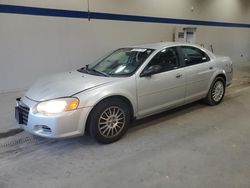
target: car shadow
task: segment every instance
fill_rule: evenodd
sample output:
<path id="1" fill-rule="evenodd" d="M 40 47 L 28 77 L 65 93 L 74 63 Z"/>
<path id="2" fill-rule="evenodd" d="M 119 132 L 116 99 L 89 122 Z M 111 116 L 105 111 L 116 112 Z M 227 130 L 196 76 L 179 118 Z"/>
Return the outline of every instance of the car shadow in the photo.
<path id="1" fill-rule="evenodd" d="M 169 110 L 163 111 L 165 112 L 158 113 L 154 115 L 149 116 L 142 119 L 136 120 L 134 122 L 130 127 L 129 133 L 130 132 L 137 131 L 137 130 L 146 128 L 152 126 L 153 126 L 158 123 L 163 121 L 167 121 L 171 119 L 173 119 L 180 116 L 191 112 L 196 111 L 205 107 L 208 107 L 200 101 L 197 101 L 195 102 Z"/>

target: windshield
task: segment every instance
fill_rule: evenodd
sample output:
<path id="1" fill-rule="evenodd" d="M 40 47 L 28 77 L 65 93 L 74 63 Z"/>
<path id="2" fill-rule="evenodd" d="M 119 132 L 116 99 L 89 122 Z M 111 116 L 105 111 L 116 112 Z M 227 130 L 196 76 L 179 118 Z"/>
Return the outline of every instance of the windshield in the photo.
<path id="1" fill-rule="evenodd" d="M 134 48 L 123 48 L 115 51 L 107 56 L 96 63 L 91 64 L 86 66 L 86 67 L 78 70 L 82 72 L 83 70 L 88 73 L 92 73 L 103 76 L 129 76 L 135 73 L 135 72 L 152 53 L 154 50 L 150 49 Z"/>

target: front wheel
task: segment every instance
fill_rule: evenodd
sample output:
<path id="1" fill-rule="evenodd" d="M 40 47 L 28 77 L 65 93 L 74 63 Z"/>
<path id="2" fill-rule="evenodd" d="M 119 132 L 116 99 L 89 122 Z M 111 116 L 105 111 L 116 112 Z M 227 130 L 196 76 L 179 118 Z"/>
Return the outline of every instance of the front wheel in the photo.
<path id="1" fill-rule="evenodd" d="M 224 97 L 225 93 L 225 80 L 221 77 L 217 77 L 213 82 L 208 93 L 206 99 L 205 97 L 205 101 L 207 104 L 212 106 L 220 104 Z"/>
<path id="2" fill-rule="evenodd" d="M 126 103 L 119 99 L 114 98 L 112 99 L 105 100 L 96 105 L 90 115 L 89 127 L 91 136 L 99 142 L 102 143 L 106 144 L 114 142 L 120 139 L 126 132 L 127 131 L 130 120 L 130 114 L 128 106 Z"/>

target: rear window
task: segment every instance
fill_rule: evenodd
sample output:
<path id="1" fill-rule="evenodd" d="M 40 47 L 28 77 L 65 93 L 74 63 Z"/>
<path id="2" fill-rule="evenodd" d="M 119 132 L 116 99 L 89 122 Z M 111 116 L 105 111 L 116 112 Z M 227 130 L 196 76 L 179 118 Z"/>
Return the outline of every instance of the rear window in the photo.
<path id="1" fill-rule="evenodd" d="M 186 66 L 189 66 L 198 64 L 210 61 L 210 59 L 208 55 L 206 53 L 199 49 L 194 47 L 187 46 L 183 46 L 182 45 L 181 50 L 184 56 L 184 59 Z"/>

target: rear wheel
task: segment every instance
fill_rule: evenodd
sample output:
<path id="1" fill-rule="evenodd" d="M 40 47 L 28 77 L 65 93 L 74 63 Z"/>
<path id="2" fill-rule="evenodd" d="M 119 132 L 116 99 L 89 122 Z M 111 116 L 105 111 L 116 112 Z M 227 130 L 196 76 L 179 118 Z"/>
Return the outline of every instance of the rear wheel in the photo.
<path id="1" fill-rule="evenodd" d="M 125 102 L 119 99 L 114 98 L 112 99 L 105 100 L 96 105 L 90 115 L 89 128 L 91 136 L 98 141 L 98 142 L 107 144 L 110 143 L 114 142 L 120 139 L 126 132 L 127 131 L 130 120 L 130 114 L 128 106 Z"/>
<path id="2" fill-rule="evenodd" d="M 205 101 L 207 104 L 212 106 L 220 104 L 224 97 L 225 91 L 225 82 L 224 78 L 220 77 L 217 77 L 213 82 L 208 93 L 206 99 L 205 97 Z"/>

